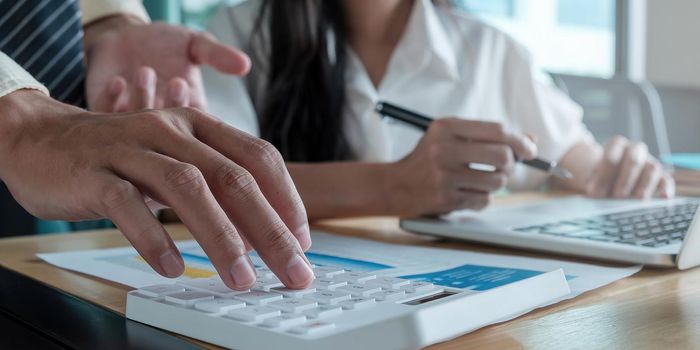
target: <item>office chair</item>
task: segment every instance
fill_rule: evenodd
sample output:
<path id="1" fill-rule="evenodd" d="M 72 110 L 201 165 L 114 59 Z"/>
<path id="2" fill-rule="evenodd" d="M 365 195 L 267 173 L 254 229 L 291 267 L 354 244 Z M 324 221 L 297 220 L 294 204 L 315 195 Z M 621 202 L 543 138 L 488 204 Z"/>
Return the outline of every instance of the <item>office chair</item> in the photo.
<path id="1" fill-rule="evenodd" d="M 599 142 L 605 143 L 608 139 L 615 135 L 622 135 L 634 141 L 643 141 L 648 145 L 650 153 L 657 157 L 661 157 L 671 154 L 663 107 L 658 92 L 650 82 L 633 82 L 627 79 L 618 77 L 609 79 L 586 77 L 564 74 L 550 73 L 556 85 L 584 109 L 584 116 L 583 121 Z"/>
<path id="2" fill-rule="evenodd" d="M 700 129 L 700 89 L 691 87 L 654 84 L 662 101 L 665 115 L 668 134 L 674 136 L 669 140 L 672 148 L 673 152 L 682 153 L 696 153 L 700 152 L 700 138 L 697 136 Z"/>

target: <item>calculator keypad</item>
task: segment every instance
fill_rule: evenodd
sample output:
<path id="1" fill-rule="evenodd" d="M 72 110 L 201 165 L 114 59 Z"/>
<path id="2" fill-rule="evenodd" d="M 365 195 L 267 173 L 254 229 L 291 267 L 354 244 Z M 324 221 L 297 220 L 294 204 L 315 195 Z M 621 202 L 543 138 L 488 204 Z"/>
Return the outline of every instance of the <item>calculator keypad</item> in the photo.
<path id="1" fill-rule="evenodd" d="M 160 285 L 142 288 L 135 292 L 140 295 L 176 306 L 194 309 L 198 311 L 270 329 L 276 329 L 298 335 L 307 335 L 330 331 L 337 327 L 332 319 L 341 317 L 346 313 L 369 308 L 385 302 L 395 302 L 433 293 L 441 290 L 431 283 L 406 280 L 401 278 L 381 276 L 359 271 L 347 271 L 340 268 L 324 266 L 313 267 L 316 279 L 310 288 L 299 290 L 286 288 L 268 268 L 260 268 L 256 270 L 258 280 L 249 291 L 236 291 L 229 289 L 219 278 L 189 280 L 181 281 L 174 285 Z"/>

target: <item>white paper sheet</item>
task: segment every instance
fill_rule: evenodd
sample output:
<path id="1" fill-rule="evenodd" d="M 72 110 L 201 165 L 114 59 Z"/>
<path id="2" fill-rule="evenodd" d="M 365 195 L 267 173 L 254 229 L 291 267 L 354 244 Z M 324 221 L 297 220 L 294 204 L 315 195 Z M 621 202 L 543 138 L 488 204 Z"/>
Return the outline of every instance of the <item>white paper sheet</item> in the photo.
<path id="1" fill-rule="evenodd" d="M 634 274 L 640 270 L 642 266 L 608 267 L 549 259 L 530 258 L 391 244 L 313 232 L 313 248 L 306 254 L 312 263 L 320 265 L 333 265 L 352 270 L 372 271 L 378 274 L 430 281 L 439 285 L 478 291 L 482 291 L 562 268 L 572 291 L 570 298 Z M 173 282 L 155 273 L 141 258 L 132 247 L 43 254 L 37 255 L 47 262 L 59 267 L 91 275 L 137 288 L 149 285 Z M 195 241 L 182 241 L 177 243 L 185 261 L 186 270 L 181 279 L 213 277 L 216 273 L 206 255 Z M 251 257 L 255 265 L 263 265 L 263 261 L 252 252 Z"/>

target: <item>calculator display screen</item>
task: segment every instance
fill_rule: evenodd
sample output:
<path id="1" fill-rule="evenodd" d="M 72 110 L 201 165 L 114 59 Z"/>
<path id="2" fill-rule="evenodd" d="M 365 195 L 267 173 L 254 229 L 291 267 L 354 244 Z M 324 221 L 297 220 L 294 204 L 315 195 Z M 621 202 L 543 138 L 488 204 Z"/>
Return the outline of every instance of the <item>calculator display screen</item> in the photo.
<path id="1" fill-rule="evenodd" d="M 449 291 L 443 291 L 443 292 L 425 297 L 419 299 L 411 300 L 407 302 L 402 303 L 404 304 L 409 305 L 419 305 L 444 298 L 453 295 L 457 294 L 457 293 Z"/>

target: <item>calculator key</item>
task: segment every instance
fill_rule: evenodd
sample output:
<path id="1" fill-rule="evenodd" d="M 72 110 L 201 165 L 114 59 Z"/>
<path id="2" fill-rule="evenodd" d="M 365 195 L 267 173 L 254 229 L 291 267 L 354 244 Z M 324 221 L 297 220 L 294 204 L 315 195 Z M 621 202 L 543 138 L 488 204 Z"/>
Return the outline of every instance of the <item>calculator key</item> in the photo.
<path id="1" fill-rule="evenodd" d="M 305 323 L 307 320 L 305 315 L 293 314 L 282 314 L 282 315 L 265 319 L 263 322 L 263 325 L 269 327 L 280 327 L 284 328 L 297 326 Z"/>
<path id="2" fill-rule="evenodd" d="M 344 301 L 339 304 L 343 309 L 352 310 L 360 309 L 372 306 L 376 304 L 375 299 L 373 298 L 365 298 L 355 297 L 357 298 L 352 298 L 346 301 Z"/>
<path id="3" fill-rule="evenodd" d="M 275 276 L 271 276 L 273 277 L 265 278 L 258 278 L 255 283 L 251 288 L 252 290 L 256 290 L 269 291 L 271 288 L 280 287 L 284 286 L 282 282 Z"/>
<path id="4" fill-rule="evenodd" d="M 316 321 L 300 326 L 291 329 L 290 332 L 292 333 L 306 335 L 310 335 L 329 331 L 335 329 L 335 324 L 327 322 L 320 321 Z"/>
<path id="5" fill-rule="evenodd" d="M 368 285 L 379 286 L 386 289 L 399 289 L 403 286 L 410 284 L 411 280 L 402 279 L 394 277 L 381 276 L 371 280 L 364 282 Z"/>
<path id="6" fill-rule="evenodd" d="M 332 277 L 345 273 L 345 270 L 341 268 L 332 267 L 326 266 L 316 266 L 312 269 L 314 273 L 314 274 L 317 278 L 328 277 Z"/>
<path id="7" fill-rule="evenodd" d="M 266 280 L 262 279 L 264 280 L 257 280 L 251 288 L 251 290 L 263 291 L 268 292 L 273 288 L 279 287 L 283 287 L 285 285 L 278 280 Z"/>
<path id="8" fill-rule="evenodd" d="M 186 291 L 184 287 L 172 284 L 164 284 L 160 285 L 155 285 L 137 289 L 137 293 L 143 295 L 147 297 L 156 298 L 162 297 L 169 294 L 177 293 Z"/>
<path id="9" fill-rule="evenodd" d="M 243 301 L 250 304 L 259 305 L 263 305 L 273 301 L 281 300 L 284 297 L 280 294 L 261 291 L 254 291 L 250 292 L 236 295 L 235 298 Z"/>
<path id="10" fill-rule="evenodd" d="M 267 318 L 276 317 L 281 315 L 281 310 L 273 308 L 264 306 L 248 306 L 248 307 L 237 309 L 232 310 L 227 313 L 227 317 L 237 320 L 247 322 L 259 322 Z"/>
<path id="11" fill-rule="evenodd" d="M 382 289 L 381 287 L 363 284 L 353 284 L 338 288 L 336 291 L 349 293 L 357 297 L 366 297 L 374 293 L 380 292 Z"/>
<path id="12" fill-rule="evenodd" d="M 411 283 L 407 285 L 402 287 L 401 290 L 405 291 L 407 293 L 416 293 L 418 294 L 432 291 L 436 288 L 435 287 L 432 283 L 427 282 L 423 282 L 411 281 Z"/>
<path id="13" fill-rule="evenodd" d="M 352 294 L 338 291 L 321 291 L 308 295 L 307 298 L 317 301 L 320 304 L 333 305 L 352 298 Z"/>
<path id="14" fill-rule="evenodd" d="M 210 313 L 222 313 L 227 312 L 234 309 L 242 308 L 246 306 L 245 302 L 233 299 L 218 298 L 213 300 L 201 302 L 194 304 L 194 308 L 198 310 Z"/>
<path id="15" fill-rule="evenodd" d="M 374 298 L 379 301 L 386 301 L 391 302 L 399 300 L 406 298 L 406 293 L 402 290 L 383 290 L 379 292 L 371 294 L 370 297 Z"/>
<path id="16" fill-rule="evenodd" d="M 276 277 L 274 273 L 270 269 L 265 267 L 261 267 L 256 269 L 256 277 L 259 279 L 267 279 L 274 278 Z"/>
<path id="17" fill-rule="evenodd" d="M 222 298 L 229 298 L 235 295 L 244 293 L 249 291 L 236 291 L 228 288 L 220 279 L 208 278 L 200 278 L 202 279 L 184 280 L 177 283 L 189 289 L 210 293 Z"/>
<path id="18" fill-rule="evenodd" d="M 346 281 L 350 283 L 362 283 L 376 278 L 376 275 L 363 272 L 356 272 L 350 271 L 343 274 L 335 276 L 334 279 L 338 281 Z"/>
<path id="19" fill-rule="evenodd" d="M 269 290 L 272 292 L 279 293 L 287 297 L 294 298 L 300 298 L 305 296 L 316 292 L 316 288 L 298 289 L 292 289 L 284 287 L 276 287 Z"/>
<path id="20" fill-rule="evenodd" d="M 321 289 L 334 290 L 339 287 L 345 286 L 349 283 L 346 281 L 342 281 L 330 278 L 316 278 L 312 283 L 313 288 Z"/>
<path id="21" fill-rule="evenodd" d="M 315 319 L 323 319 L 340 315 L 343 312 L 342 307 L 334 305 L 322 305 L 315 308 L 304 311 L 304 313 L 307 317 Z"/>
<path id="22" fill-rule="evenodd" d="M 278 308 L 285 312 L 290 313 L 299 313 L 305 310 L 311 309 L 317 307 L 318 303 L 312 300 L 303 299 L 295 298 L 284 298 L 284 299 L 268 303 L 267 306 Z"/>
<path id="23" fill-rule="evenodd" d="M 186 291 L 178 293 L 171 294 L 165 295 L 165 301 L 171 303 L 186 306 L 191 306 L 195 304 L 200 302 L 214 300 L 214 295 L 205 292 L 195 291 Z"/>

